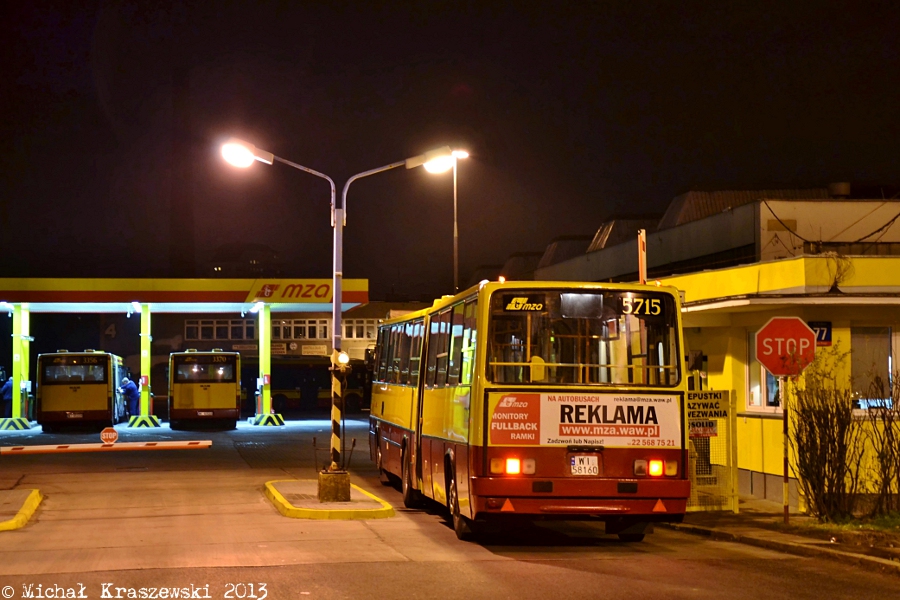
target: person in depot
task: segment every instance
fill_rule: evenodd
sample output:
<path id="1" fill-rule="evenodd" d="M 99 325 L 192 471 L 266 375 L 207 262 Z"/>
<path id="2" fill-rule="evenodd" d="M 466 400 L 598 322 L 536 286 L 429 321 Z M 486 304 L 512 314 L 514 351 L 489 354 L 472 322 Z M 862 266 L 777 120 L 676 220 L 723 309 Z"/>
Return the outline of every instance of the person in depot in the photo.
<path id="1" fill-rule="evenodd" d="M 140 393 L 135 383 L 126 376 L 122 380 L 119 390 L 120 393 L 124 394 L 128 404 L 129 416 L 140 415 Z"/>
<path id="2" fill-rule="evenodd" d="M 12 396 L 12 391 L 13 377 L 8 377 L 0 388 L 0 401 L 2 401 L 2 418 L 11 418 Z"/>

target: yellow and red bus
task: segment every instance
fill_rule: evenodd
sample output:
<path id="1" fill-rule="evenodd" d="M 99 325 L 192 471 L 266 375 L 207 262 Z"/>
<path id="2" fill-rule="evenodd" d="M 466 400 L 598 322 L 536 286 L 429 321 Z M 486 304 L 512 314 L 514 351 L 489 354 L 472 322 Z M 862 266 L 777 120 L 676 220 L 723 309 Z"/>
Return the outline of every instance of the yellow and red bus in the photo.
<path id="1" fill-rule="evenodd" d="M 126 417 L 126 405 L 124 397 L 118 391 L 119 382 L 127 374 L 121 357 L 106 352 L 91 350 L 72 352 L 61 350 L 55 353 L 40 354 L 37 358 L 36 420 L 45 433 L 52 433 L 62 425 L 89 424 L 103 427 L 117 424 Z"/>
<path id="2" fill-rule="evenodd" d="M 683 520 L 690 488 L 685 427 L 686 382 L 681 355 L 683 346 L 679 297 L 674 288 L 621 284 L 525 281 L 481 284 L 457 295 L 437 300 L 431 308 L 386 321 L 380 328 L 374 367 L 370 423 L 370 452 L 385 481 L 399 479 L 405 506 L 414 506 L 427 497 L 447 506 L 457 535 L 464 540 L 488 524 L 518 519 L 599 519 L 624 541 L 641 541 L 654 522 Z"/>
<path id="3" fill-rule="evenodd" d="M 240 353 L 214 349 L 210 351 L 189 350 L 171 353 L 169 359 L 169 377 L 168 394 L 170 427 L 174 429 L 187 428 L 193 425 L 214 424 L 233 430 L 240 416 L 241 400 Z"/>

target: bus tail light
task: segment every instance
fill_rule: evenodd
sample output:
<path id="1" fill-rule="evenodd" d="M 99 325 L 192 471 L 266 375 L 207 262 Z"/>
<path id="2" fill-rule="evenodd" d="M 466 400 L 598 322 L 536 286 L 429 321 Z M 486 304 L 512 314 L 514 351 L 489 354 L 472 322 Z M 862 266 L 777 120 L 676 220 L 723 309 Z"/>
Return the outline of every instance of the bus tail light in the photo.
<path id="1" fill-rule="evenodd" d="M 506 474 L 510 475 L 527 474 L 534 474 L 536 470 L 536 461 L 533 459 L 521 459 L 517 457 L 508 457 L 504 458 L 492 458 L 490 462 L 490 470 L 492 474 Z"/>
<path id="2" fill-rule="evenodd" d="M 658 477 L 664 475 L 671 477 L 678 475 L 678 461 L 674 460 L 663 461 L 659 459 L 653 459 L 649 460 L 634 460 L 634 476 L 645 476 Z"/>

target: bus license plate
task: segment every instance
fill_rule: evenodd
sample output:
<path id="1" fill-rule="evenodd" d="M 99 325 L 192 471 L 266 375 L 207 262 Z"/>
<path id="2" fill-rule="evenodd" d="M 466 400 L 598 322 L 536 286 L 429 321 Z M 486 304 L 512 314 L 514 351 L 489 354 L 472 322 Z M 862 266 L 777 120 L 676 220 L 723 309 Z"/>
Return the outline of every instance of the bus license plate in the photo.
<path id="1" fill-rule="evenodd" d="M 68 419 L 82 419 L 83 417 L 83 413 L 81 413 L 67 412 L 66 415 Z"/>
<path id="2" fill-rule="evenodd" d="M 577 455 L 571 457 L 571 474 L 575 476 L 595 476 L 599 475 L 598 459 L 597 456 L 591 455 Z"/>
<path id="3" fill-rule="evenodd" d="M 198 411 L 198 416 L 212 416 L 214 412 L 210 411 Z"/>

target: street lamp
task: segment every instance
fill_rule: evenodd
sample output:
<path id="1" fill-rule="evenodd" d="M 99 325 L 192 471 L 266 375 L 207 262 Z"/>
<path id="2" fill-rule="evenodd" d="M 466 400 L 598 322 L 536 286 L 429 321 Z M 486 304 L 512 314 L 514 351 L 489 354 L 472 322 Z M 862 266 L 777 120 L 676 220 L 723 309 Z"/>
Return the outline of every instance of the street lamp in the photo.
<path id="1" fill-rule="evenodd" d="M 468 158 L 469 154 L 463 150 L 453 150 L 449 156 L 442 156 L 432 160 L 425 164 L 424 167 L 429 173 L 443 173 L 452 168 L 453 172 L 453 251 L 454 293 L 459 292 L 458 261 L 458 229 L 457 206 L 457 164 L 458 160 Z"/>
<path id="2" fill-rule="evenodd" d="M 403 166 L 409 169 L 424 165 L 429 162 L 451 159 L 455 161 L 451 150 L 447 145 L 410 158 L 356 174 L 349 178 L 343 187 L 340 207 L 336 206 L 336 188 L 333 179 L 322 173 L 276 156 L 272 153 L 258 148 L 241 140 L 233 139 L 222 146 L 223 159 L 235 166 L 245 168 L 258 161 L 269 165 L 278 162 L 327 180 L 331 188 L 331 219 L 334 230 L 332 317 L 333 324 L 332 341 L 332 410 L 331 463 L 326 473 L 321 473 L 319 479 L 319 501 L 350 501 L 349 475 L 342 470 L 341 451 L 341 418 L 343 377 L 349 361 L 347 354 L 341 351 L 342 251 L 343 228 L 346 223 L 346 208 L 347 194 L 350 184 L 357 179 Z M 322 482 L 324 474 L 336 474 L 342 476 Z"/>

